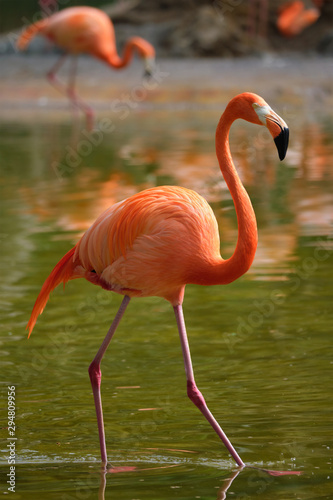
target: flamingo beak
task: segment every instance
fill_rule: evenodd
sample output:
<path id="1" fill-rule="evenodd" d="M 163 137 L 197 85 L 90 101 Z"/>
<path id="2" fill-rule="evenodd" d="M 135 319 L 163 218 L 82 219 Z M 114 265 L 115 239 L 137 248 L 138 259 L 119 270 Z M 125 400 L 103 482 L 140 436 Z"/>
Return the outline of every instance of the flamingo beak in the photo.
<path id="1" fill-rule="evenodd" d="M 279 134 L 274 138 L 274 141 L 278 150 L 279 158 L 281 161 L 285 158 L 288 147 L 289 139 L 289 128 L 287 127 L 283 127 L 285 128 L 281 128 L 281 130 Z"/>
<path id="2" fill-rule="evenodd" d="M 285 121 L 270 108 L 266 116 L 266 125 L 272 136 L 276 145 L 278 152 L 279 158 L 281 161 L 285 158 L 288 147 L 289 141 L 289 129 Z"/>
<path id="3" fill-rule="evenodd" d="M 150 79 L 154 74 L 156 66 L 155 62 L 155 58 L 151 57 L 146 57 L 144 61 L 145 65 L 144 75 L 144 79 L 150 80 Z"/>
<path id="4" fill-rule="evenodd" d="M 273 138 L 277 148 L 279 156 L 279 158 L 281 161 L 285 158 L 288 147 L 289 139 L 289 129 L 285 121 L 266 104 L 264 105 L 260 105 L 254 102 L 253 107 L 261 124 L 265 125 L 268 129 Z"/>

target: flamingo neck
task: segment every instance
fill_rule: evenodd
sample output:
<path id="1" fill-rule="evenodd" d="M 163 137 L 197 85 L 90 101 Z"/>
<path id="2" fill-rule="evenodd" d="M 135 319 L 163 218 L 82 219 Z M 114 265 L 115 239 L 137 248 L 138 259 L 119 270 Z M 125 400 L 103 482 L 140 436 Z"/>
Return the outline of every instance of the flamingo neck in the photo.
<path id="1" fill-rule="evenodd" d="M 135 50 L 140 54 L 138 55 L 143 55 L 144 45 L 145 41 L 137 37 L 133 37 L 126 42 L 123 52 L 122 57 L 119 56 L 115 48 L 110 52 L 109 50 L 106 56 L 103 55 L 103 59 L 111 66 L 115 68 L 123 68 L 127 66 L 131 61 Z"/>
<path id="2" fill-rule="evenodd" d="M 237 215 L 238 229 L 238 237 L 236 247 L 232 256 L 226 260 L 221 259 L 211 268 L 209 279 L 211 284 L 226 284 L 235 280 L 244 274 L 248 270 L 252 263 L 254 258 L 258 240 L 256 218 L 250 199 L 238 175 L 231 156 L 229 144 L 229 134 L 230 128 L 234 120 L 238 118 L 235 114 L 235 110 L 231 107 L 227 107 L 219 122 L 216 132 L 216 152 L 222 174 L 233 199 Z"/>

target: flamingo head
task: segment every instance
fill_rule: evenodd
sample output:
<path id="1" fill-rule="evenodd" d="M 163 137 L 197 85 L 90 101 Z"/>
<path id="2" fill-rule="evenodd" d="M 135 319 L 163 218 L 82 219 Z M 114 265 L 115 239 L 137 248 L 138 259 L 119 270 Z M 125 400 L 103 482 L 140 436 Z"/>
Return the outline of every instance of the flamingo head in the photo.
<path id="1" fill-rule="evenodd" d="M 256 94 L 246 92 L 237 96 L 229 103 L 230 111 L 232 110 L 234 117 L 241 118 L 253 123 L 266 126 L 274 140 L 277 148 L 280 160 L 284 159 L 287 151 L 289 139 L 289 130 L 285 121 L 276 113 L 272 109 L 263 98 Z"/>
<path id="2" fill-rule="evenodd" d="M 154 74 L 155 68 L 155 50 L 153 46 L 147 41 L 140 37 L 133 37 L 130 41 L 132 46 L 134 47 L 140 57 L 143 59 L 145 68 L 144 77 L 150 77 Z"/>
<path id="3" fill-rule="evenodd" d="M 149 56 L 151 57 L 144 57 L 144 68 L 145 66 L 144 74 L 144 78 L 146 79 L 150 79 L 154 74 L 156 68 L 155 57 L 153 56 Z"/>
<path id="4" fill-rule="evenodd" d="M 279 156 L 279 158 L 281 161 L 285 158 L 288 147 L 289 139 L 289 129 L 285 121 L 276 113 L 273 110 L 261 97 L 259 102 L 253 102 L 252 107 L 254 111 L 257 116 L 257 120 L 259 120 L 259 124 L 266 126 L 273 138 L 277 148 Z"/>

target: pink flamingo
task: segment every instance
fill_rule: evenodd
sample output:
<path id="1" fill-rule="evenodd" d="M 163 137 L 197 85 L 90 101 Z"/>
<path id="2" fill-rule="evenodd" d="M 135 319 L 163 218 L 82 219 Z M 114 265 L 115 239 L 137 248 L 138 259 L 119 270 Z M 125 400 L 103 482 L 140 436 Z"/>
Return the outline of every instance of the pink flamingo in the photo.
<path id="1" fill-rule="evenodd" d="M 289 2 L 282 7 L 278 16 L 277 23 L 277 28 L 283 36 L 290 38 L 300 34 L 305 29 L 316 22 L 320 16 L 320 9 L 322 2 L 318 0 L 313 0 L 314 7 L 310 8 L 306 8 L 304 2 L 299 0 Z"/>
<path id="2" fill-rule="evenodd" d="M 232 256 L 226 260 L 221 257 L 218 225 L 211 207 L 199 194 L 186 188 L 166 186 L 148 189 L 112 206 L 99 216 L 74 247 L 60 260 L 44 283 L 35 303 L 28 325 L 30 337 L 38 316 L 43 310 L 53 289 L 59 284 L 78 278 L 84 278 L 94 284 L 124 296 L 122 303 L 105 338 L 89 368 L 89 372 L 96 409 L 102 462 L 107 464 L 107 455 L 100 388 L 101 382 L 100 362 L 132 297 L 156 296 L 165 298 L 173 306 L 181 342 L 187 381 L 187 392 L 190 399 L 198 408 L 213 428 L 239 466 L 245 464 L 208 408 L 203 396 L 196 386 L 182 308 L 186 284 L 215 285 L 228 284 L 242 276 L 249 268 L 254 258 L 257 246 L 257 228 L 255 215 L 250 199 L 234 167 L 229 146 L 229 131 L 234 120 L 240 118 L 252 123 L 266 126 L 274 139 L 281 161 L 285 156 L 288 145 L 289 130 L 286 124 L 260 96 L 250 93 L 243 93 L 232 99 L 223 113 L 216 130 L 216 152 L 220 168 L 234 201 L 238 222 L 238 238 L 236 248 Z"/>
<path id="3" fill-rule="evenodd" d="M 122 58 L 117 54 L 114 29 L 111 19 L 105 13 L 98 9 L 91 7 L 68 7 L 27 27 L 22 33 L 17 42 L 17 47 L 22 50 L 27 46 L 32 38 L 39 33 L 66 51 L 47 74 L 50 83 L 61 92 L 66 94 L 75 107 L 80 109 L 86 114 L 87 128 L 92 129 L 94 112 L 91 107 L 78 97 L 75 91 L 76 58 L 73 59 L 72 69 L 67 87 L 60 82 L 56 76 L 57 72 L 63 64 L 68 53 L 76 56 L 81 53 L 87 53 L 101 60 L 116 69 L 123 68 L 129 64 L 135 51 L 143 58 L 145 65 L 145 75 L 150 76 L 154 70 L 155 51 L 152 45 L 147 41 L 139 37 L 130 38 L 126 43 Z"/>

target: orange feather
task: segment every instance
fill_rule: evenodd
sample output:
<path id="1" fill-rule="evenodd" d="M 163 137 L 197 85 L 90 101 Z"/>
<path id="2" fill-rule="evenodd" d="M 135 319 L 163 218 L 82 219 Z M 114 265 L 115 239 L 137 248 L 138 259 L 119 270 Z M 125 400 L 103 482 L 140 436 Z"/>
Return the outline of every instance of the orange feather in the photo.
<path id="1" fill-rule="evenodd" d="M 17 48 L 20 50 L 24 50 L 31 40 L 34 37 L 38 34 L 42 33 L 44 28 L 46 27 L 48 23 L 48 19 L 43 19 L 27 27 L 21 34 L 18 40 L 17 41 Z"/>
<path id="2" fill-rule="evenodd" d="M 64 285 L 70 280 L 81 276 L 74 276 L 74 270 L 75 266 L 73 258 L 75 251 L 75 247 L 73 247 L 57 264 L 49 276 L 44 283 L 33 308 L 27 327 L 29 330 L 29 337 L 35 325 L 38 315 L 42 313 L 45 306 L 49 298 L 50 293 L 62 282 Z"/>

